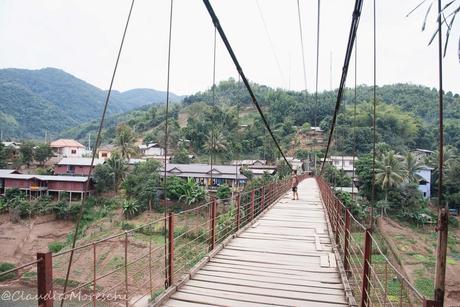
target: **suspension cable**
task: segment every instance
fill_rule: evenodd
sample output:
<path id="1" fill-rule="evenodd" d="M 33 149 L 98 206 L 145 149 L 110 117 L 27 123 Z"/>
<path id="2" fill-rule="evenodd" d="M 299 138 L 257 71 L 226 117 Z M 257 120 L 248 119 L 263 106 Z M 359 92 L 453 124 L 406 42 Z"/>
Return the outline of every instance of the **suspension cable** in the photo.
<path id="1" fill-rule="evenodd" d="M 303 68 L 304 79 L 305 95 L 305 101 L 307 97 L 307 82 L 306 65 L 304 48 L 303 37 L 303 33 L 301 15 L 300 4 L 299 0 L 297 0 L 298 21 L 299 26 L 299 30 L 301 45 L 302 58 Z"/>
<path id="2" fill-rule="evenodd" d="M 352 199 L 355 200 L 354 196 L 355 176 L 355 172 L 356 166 L 355 168 L 356 146 L 356 122 L 357 100 L 357 73 L 358 49 L 357 42 L 358 44 L 358 40 L 357 37 L 355 41 L 354 56 L 354 91 L 353 112 L 353 138 L 352 161 L 353 167 L 352 172 L 353 170 L 352 177 Z"/>
<path id="3" fill-rule="evenodd" d="M 323 175 L 324 168 L 329 151 L 337 118 L 338 111 L 339 111 L 346 79 L 348 71 L 348 68 L 352 52 L 362 10 L 363 0 L 356 0 L 353 13 L 353 17 L 351 25 L 350 30 L 346 53 L 343 67 L 341 79 L 338 91 L 336 104 L 334 112 L 329 135 L 328 142 L 325 154 L 322 164 L 320 174 Z"/>
<path id="4" fill-rule="evenodd" d="M 164 197 L 164 224 L 165 234 L 164 239 L 165 249 L 164 247 L 165 255 L 165 267 L 168 267 L 168 255 L 166 247 L 167 245 L 167 236 L 166 232 L 167 226 L 167 216 L 168 212 L 167 199 L 167 164 L 168 146 L 169 132 L 168 128 L 169 114 L 170 90 L 170 77 L 171 55 L 172 28 L 173 14 L 173 4 L 174 0 L 170 0 L 169 28 L 168 45 L 167 68 L 166 96 L 165 117 L 165 126 L 164 159 L 164 176 L 163 181 L 164 185 L 163 189 Z M 169 270 L 165 270 L 165 289 L 169 288 Z"/>
<path id="5" fill-rule="evenodd" d="M 92 172 L 97 151 L 99 145 L 101 140 L 101 134 L 112 90 L 113 85 L 119 62 L 125 39 L 133 8 L 135 0 L 132 0 L 123 33 L 111 78 L 110 85 L 106 97 L 103 110 L 99 124 L 96 140 L 93 150 L 92 155 L 91 162 L 87 178 L 85 190 L 89 191 Z M 70 253 L 69 262 L 67 267 L 66 276 L 63 288 L 63 293 L 66 293 L 70 272 L 73 260 L 74 252 L 78 235 L 80 225 L 86 203 L 87 196 L 84 192 L 82 199 L 80 209 L 76 223 L 74 234 L 73 233 L 72 245 Z M 61 298 L 60 306 L 62 307 L 64 303 L 64 297 Z"/>
<path id="6" fill-rule="evenodd" d="M 376 96 L 377 84 L 377 51 L 376 28 L 376 0 L 373 0 L 373 117 L 372 121 L 373 135 L 373 141 L 372 164 L 372 181 L 371 198 L 370 211 L 369 224 L 369 228 L 372 232 L 373 227 L 375 200 L 376 197 L 375 192 L 376 176 L 375 172 L 376 164 L 376 114 L 377 100 Z"/>
<path id="7" fill-rule="evenodd" d="M 215 98 L 216 98 L 215 92 L 216 84 L 216 41 L 217 41 L 216 37 L 217 31 L 216 32 L 216 27 L 214 27 L 213 48 L 213 61 L 212 84 L 212 104 L 214 109 L 212 113 L 212 119 L 211 138 L 211 142 L 210 163 L 210 167 L 211 171 L 210 178 L 211 189 L 213 185 L 213 160 L 215 153 L 216 140 L 215 137 L 215 115 L 217 110 Z"/>
<path id="8" fill-rule="evenodd" d="M 210 0 L 203 0 L 204 4 L 207 9 L 210 16 L 214 24 L 218 31 L 221 38 L 225 45 L 227 50 L 233 61 L 236 68 L 248 91 L 253 103 L 256 107 L 263 121 L 263 122 L 275 144 L 278 150 L 291 170 L 292 170 L 292 166 L 288 161 L 284 153 L 275 137 L 273 132 L 262 110 L 252 89 L 241 67 L 231 46 L 220 24 L 219 20 L 214 11 L 209 1 Z"/>
<path id="9" fill-rule="evenodd" d="M 321 0 L 318 0 L 317 9 L 317 29 L 316 60 L 316 70 L 315 91 L 315 96 L 314 117 L 314 125 L 316 128 L 317 124 L 317 118 L 318 98 L 318 92 L 319 74 L 319 70 L 320 40 L 320 28 L 321 4 L 320 6 Z"/>
<path id="10" fill-rule="evenodd" d="M 277 65 L 278 70 L 282 81 L 286 87 L 287 83 L 278 58 L 270 33 L 268 29 L 268 27 L 258 0 L 256 0 L 256 4 L 258 9 L 259 14 L 263 24 L 265 32 L 267 36 L 272 53 Z"/>

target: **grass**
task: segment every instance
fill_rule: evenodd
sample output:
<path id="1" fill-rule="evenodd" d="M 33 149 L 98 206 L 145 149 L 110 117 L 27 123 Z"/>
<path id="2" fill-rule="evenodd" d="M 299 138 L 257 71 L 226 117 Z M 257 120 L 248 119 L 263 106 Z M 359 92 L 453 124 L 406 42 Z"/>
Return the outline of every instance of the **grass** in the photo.
<path id="1" fill-rule="evenodd" d="M 0 263 L 0 274 L 2 273 L 16 268 L 15 264 L 4 262 L 2 263 Z M 0 281 L 4 281 L 9 280 L 16 278 L 17 274 L 16 272 L 10 272 L 12 273 L 5 274 L 0 276 Z"/>
<path id="2" fill-rule="evenodd" d="M 415 280 L 415 286 L 421 293 L 422 294 L 428 298 L 432 297 L 434 289 L 434 284 L 433 279 L 427 278 L 418 278 L 416 279 Z"/>

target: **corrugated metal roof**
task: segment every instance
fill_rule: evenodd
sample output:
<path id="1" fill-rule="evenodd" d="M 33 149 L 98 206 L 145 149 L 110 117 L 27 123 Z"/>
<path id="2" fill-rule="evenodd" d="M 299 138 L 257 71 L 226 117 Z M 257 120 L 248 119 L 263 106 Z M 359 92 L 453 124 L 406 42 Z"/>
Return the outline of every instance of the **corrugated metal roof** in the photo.
<path id="1" fill-rule="evenodd" d="M 211 166 L 207 164 L 167 164 L 166 169 L 168 176 L 191 177 L 198 177 L 207 178 L 211 177 Z M 235 173 L 236 167 L 232 165 L 213 165 L 212 170 L 212 178 L 244 179 L 248 179 L 245 176 L 239 173 L 239 168 L 237 174 Z"/>
<path id="2" fill-rule="evenodd" d="M 86 147 L 77 141 L 72 139 L 59 139 L 50 143 L 50 147 L 54 148 L 71 147 L 78 147 L 82 148 Z"/>
<path id="3" fill-rule="evenodd" d="M 76 182 L 85 182 L 87 181 L 87 177 L 79 176 L 60 176 L 46 175 L 24 174 L 2 174 L 4 175 L 0 175 L 1 178 L 10 179 L 18 179 L 27 180 L 35 178 L 44 181 L 57 181 Z"/>
<path id="4" fill-rule="evenodd" d="M 77 158 L 64 158 L 60 160 L 57 164 L 58 165 L 67 165 L 86 166 L 90 166 L 91 164 L 91 158 L 79 158 L 75 157 Z M 94 161 L 94 165 L 103 164 L 105 161 L 103 159 L 99 159 L 97 157 Z"/>
<path id="5" fill-rule="evenodd" d="M 12 174 L 13 173 L 17 171 L 13 169 L 0 169 L 0 177 L 4 175 Z"/>

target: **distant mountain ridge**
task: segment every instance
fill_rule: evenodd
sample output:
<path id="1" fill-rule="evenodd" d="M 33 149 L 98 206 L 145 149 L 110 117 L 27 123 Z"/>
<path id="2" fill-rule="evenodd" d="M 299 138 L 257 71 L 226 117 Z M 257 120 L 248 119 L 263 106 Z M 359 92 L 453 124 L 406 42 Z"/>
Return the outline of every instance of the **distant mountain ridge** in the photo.
<path id="1" fill-rule="evenodd" d="M 43 137 L 46 132 L 56 135 L 65 130 L 78 125 L 98 118 L 102 111 L 107 91 L 98 88 L 62 70 L 54 68 L 47 68 L 35 70 L 9 68 L 0 70 L 0 128 L 5 138 L 34 138 Z M 165 92 L 149 89 L 141 88 L 129 90 L 124 92 L 114 91 L 112 93 L 108 110 L 109 116 L 123 113 L 146 105 L 163 103 L 166 96 Z M 178 101 L 182 98 L 171 93 L 171 101 Z"/>

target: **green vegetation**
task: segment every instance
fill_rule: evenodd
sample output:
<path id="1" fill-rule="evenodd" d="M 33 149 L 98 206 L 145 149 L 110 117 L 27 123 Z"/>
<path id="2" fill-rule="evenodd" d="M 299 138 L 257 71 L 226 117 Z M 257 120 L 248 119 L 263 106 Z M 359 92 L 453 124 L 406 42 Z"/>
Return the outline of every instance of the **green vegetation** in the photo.
<path id="1" fill-rule="evenodd" d="M 53 253 L 56 253 L 60 251 L 64 248 L 65 244 L 64 242 L 53 242 L 48 244 L 48 250 Z"/>
<path id="2" fill-rule="evenodd" d="M 16 268 L 17 267 L 13 264 L 5 262 L 1 262 L 3 263 L 0 263 L 0 274 Z M 16 272 L 13 272 L 0 276 L 0 281 L 4 281 L 8 280 L 13 279 L 17 276 Z"/>
<path id="3" fill-rule="evenodd" d="M 4 132 L 4 137 L 17 138 L 42 138 L 46 132 L 56 134 L 64 130 L 96 118 L 101 114 L 106 92 L 83 81 L 61 70 L 52 68 L 47 68 L 38 70 L 12 69 L 0 69 L 0 130 Z M 115 91 L 112 92 L 108 113 L 114 115 L 153 103 L 163 103 L 166 93 L 148 89 L 134 89 L 123 93 Z M 171 94 L 171 100 L 176 101 L 180 100 L 178 96 Z"/>

